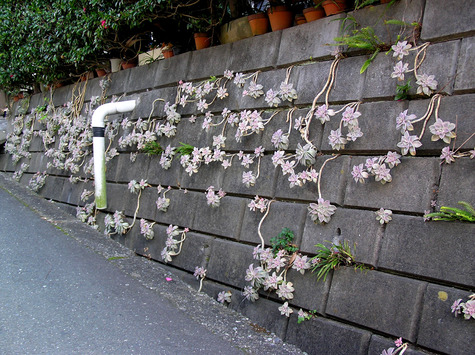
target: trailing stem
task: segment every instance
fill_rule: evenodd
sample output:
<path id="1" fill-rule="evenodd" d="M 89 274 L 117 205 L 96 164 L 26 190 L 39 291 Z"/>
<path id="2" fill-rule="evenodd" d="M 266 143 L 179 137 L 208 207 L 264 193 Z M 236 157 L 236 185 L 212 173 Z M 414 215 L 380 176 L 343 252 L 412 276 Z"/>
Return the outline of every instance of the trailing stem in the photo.
<path id="1" fill-rule="evenodd" d="M 303 137 L 307 144 L 313 145 L 308 138 L 310 125 L 317 105 L 318 100 L 323 93 L 326 93 L 325 98 L 325 104 L 328 108 L 328 100 L 330 92 L 334 82 L 336 69 L 338 64 L 341 59 L 341 55 L 337 55 L 337 56 L 331 64 L 330 71 L 325 84 L 321 91 L 315 97 L 312 103 L 312 107 L 311 108 L 304 119 L 306 127 L 304 132 Z"/>
<path id="2" fill-rule="evenodd" d="M 265 247 L 265 242 L 261 232 L 261 227 L 270 210 L 270 205 L 276 200 L 270 200 L 267 206 L 266 211 L 264 215 L 261 219 L 258 226 L 258 234 L 261 241 L 261 246 L 263 250 Z"/>
<path id="3" fill-rule="evenodd" d="M 322 165 L 319 171 L 317 184 L 319 199 L 323 198 L 322 197 L 321 190 L 321 180 L 322 172 L 325 166 L 328 162 L 337 158 L 341 155 L 339 153 L 331 158 L 326 159 L 324 163 Z"/>

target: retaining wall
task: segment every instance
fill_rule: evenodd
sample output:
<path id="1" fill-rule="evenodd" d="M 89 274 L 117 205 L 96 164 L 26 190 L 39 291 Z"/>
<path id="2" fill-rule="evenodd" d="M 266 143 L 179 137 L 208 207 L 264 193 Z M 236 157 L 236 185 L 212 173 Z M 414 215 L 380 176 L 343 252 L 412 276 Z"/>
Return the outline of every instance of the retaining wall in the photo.
<path id="1" fill-rule="evenodd" d="M 232 167 L 225 169 L 217 162 L 202 164 L 198 173 L 189 176 L 176 158 L 168 170 L 160 168 L 160 156 L 149 156 L 134 147 L 120 147 L 117 140 L 130 134 L 130 128 L 120 129 L 111 146 L 120 152 L 107 165 L 108 209 L 97 213 L 97 223 L 103 231 L 105 214 L 122 210 L 130 223 L 136 208 L 137 195 L 128 192 L 128 181 L 146 179 L 151 186 L 143 190 L 137 217 L 156 222 L 154 240 L 144 238 L 137 223 L 126 235 L 111 235 L 138 253 L 161 262 L 168 224 L 190 229 L 182 250 L 169 264 L 194 286 L 199 283 L 192 275 L 197 265 L 207 269 L 203 291 L 216 298 L 219 291 L 230 290 L 233 295 L 229 306 L 243 313 L 257 323 L 311 354 L 379 354 L 400 337 L 411 344 L 410 354 L 426 353 L 475 354 L 475 321 L 451 314 L 451 304 L 461 297 L 465 302 L 475 290 L 475 270 L 474 225 L 460 222 L 424 222 L 424 212 L 442 206 L 455 206 L 461 200 L 475 204 L 475 160 L 464 157 L 451 164 L 441 164 L 440 151 L 447 144 L 431 141 L 429 131 L 425 135 L 415 157 L 406 154 L 392 171 L 392 182 L 383 184 L 371 178 L 364 184 L 356 183 L 351 174 L 353 166 L 398 149 L 401 134 L 395 127 L 395 118 L 404 110 L 421 118 L 430 103 L 430 97 L 416 95 L 414 76 L 408 100 L 394 101 L 397 80 L 390 78 L 396 59 L 380 52 L 365 73 L 360 74 L 360 68 L 368 56 L 352 49 L 340 48 L 345 55 L 338 65 L 329 100 L 332 109 L 360 100 L 360 126 L 364 135 L 338 152 L 333 150 L 326 137 L 340 125 L 337 115 L 323 125 L 315 117 L 308 136 L 319 152 L 314 168 L 318 171 L 326 159 L 337 153 L 342 155 L 326 164 L 321 176 L 322 196 L 338 207 L 330 222 L 324 225 L 312 223 L 307 207 L 318 199 L 317 185 L 311 182 L 290 189 L 288 177 L 271 163 L 276 147 L 270 142 L 274 131 L 288 129 L 287 114 L 294 106 L 293 119 L 307 114 L 314 98 L 326 82 L 336 47 L 328 46 L 340 33 L 340 22 L 334 20 L 348 15 L 338 15 L 300 26 L 208 49 L 186 53 L 148 65 L 112 74 L 106 98 L 138 99 L 138 106 L 132 113 L 109 116 L 109 121 L 148 119 L 164 119 L 164 101 L 154 102 L 157 97 L 174 103 L 179 81 L 198 83 L 212 76 L 222 77 L 225 70 L 250 74 L 261 70 L 257 80 L 265 92 L 270 88 L 277 90 L 286 77 L 286 69 L 293 65 L 289 78 L 299 97 L 270 109 L 262 96 L 257 99 L 243 96 L 243 90 L 230 81 L 226 84 L 229 96 L 210 105 L 214 123 L 220 122 L 224 107 L 232 111 L 263 110 L 265 118 L 277 113 L 262 132 L 235 141 L 236 127 L 227 126 L 225 152 L 252 154 L 257 146 L 265 147 L 256 184 L 247 188 L 241 181 L 243 172 L 250 170 L 257 174 L 257 160 L 246 169 L 235 156 Z M 468 1 L 398 1 L 391 9 L 381 5 L 350 13 L 363 26 L 372 25 L 377 17 L 423 23 L 419 43 L 431 42 L 419 72 L 435 75 L 441 97 L 438 113 L 440 118 L 457 124 L 456 148 L 475 132 L 473 113 L 475 100 L 474 47 L 474 10 Z M 260 243 L 258 226 L 263 215 L 246 207 L 255 195 L 274 200 L 260 230 L 267 244 L 285 227 L 293 229 L 300 252 L 312 257 L 316 251 L 315 244 L 344 239 L 355 245 L 355 259 L 368 267 L 364 272 L 342 267 L 329 275 L 324 282 L 308 271 L 303 275 L 291 269 L 286 276 L 295 287 L 294 298 L 288 301 L 294 312 L 289 318 L 281 315 L 278 308 L 284 302 L 273 293 L 262 292 L 260 299 L 253 303 L 242 299 L 246 270 L 253 261 L 253 248 Z M 92 199 L 81 201 L 83 189 L 93 190 L 92 180 L 70 183 L 70 173 L 48 166 L 47 148 L 59 146 L 59 140 L 46 147 L 39 135 L 33 135 L 29 146 L 30 158 L 23 158 L 15 165 L 7 154 L 0 155 L 0 170 L 12 175 L 24 162 L 30 164 L 19 181 L 27 185 L 34 173 L 46 171 L 48 175 L 39 193 L 76 213 L 76 206 L 83 206 Z M 223 126 L 202 130 L 204 115 L 193 102 L 176 110 L 182 115 L 175 137 L 158 137 L 161 146 L 177 146 L 182 142 L 201 148 L 213 146 L 213 137 L 221 133 Z M 103 93 L 99 77 L 77 87 L 58 88 L 51 98 L 59 108 L 84 89 L 86 102 Z M 226 192 L 218 208 L 208 207 L 205 192 L 209 185 Z M 166 213 L 156 209 L 157 185 L 173 188 L 166 194 L 171 203 Z M 381 38 L 395 40 L 401 27 L 378 25 L 374 27 Z M 392 221 L 383 226 L 376 220 L 375 212 L 382 207 L 393 210 Z M 295 153 L 298 144 L 305 144 L 298 131 L 292 130 L 286 152 Z M 31 97 L 27 111 L 33 117 L 35 108 L 44 104 L 48 93 Z M 298 324 L 296 313 L 300 309 L 317 311 L 317 318 Z M 38 132 L 46 129 L 45 121 L 36 116 L 33 129 Z M 12 108 L 12 119 L 19 116 L 21 102 Z M 459 151 L 464 152 L 474 147 L 474 137 Z M 461 5 L 462 9 L 452 9 L 448 3 Z M 415 132 L 421 132 L 422 122 L 415 125 Z M 198 115 L 195 124 L 188 121 L 192 115 Z M 138 153 L 135 162 L 131 162 L 130 153 Z M 89 177 L 82 169 L 75 176 Z M 317 102 L 324 103 L 324 95 Z"/>

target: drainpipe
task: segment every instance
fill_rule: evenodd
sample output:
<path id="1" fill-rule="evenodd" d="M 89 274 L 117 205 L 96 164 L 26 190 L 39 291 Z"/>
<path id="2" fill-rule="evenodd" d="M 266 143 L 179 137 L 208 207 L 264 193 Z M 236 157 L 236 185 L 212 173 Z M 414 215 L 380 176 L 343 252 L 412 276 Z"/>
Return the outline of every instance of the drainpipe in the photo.
<path id="1" fill-rule="evenodd" d="M 130 101 L 117 102 L 104 104 L 98 107 L 94 112 L 92 118 L 93 140 L 94 177 L 95 185 L 95 201 L 97 209 L 105 209 L 107 206 L 106 181 L 105 170 L 105 128 L 104 119 L 107 115 L 126 112 L 133 111 L 136 105 L 136 100 L 128 100 Z"/>

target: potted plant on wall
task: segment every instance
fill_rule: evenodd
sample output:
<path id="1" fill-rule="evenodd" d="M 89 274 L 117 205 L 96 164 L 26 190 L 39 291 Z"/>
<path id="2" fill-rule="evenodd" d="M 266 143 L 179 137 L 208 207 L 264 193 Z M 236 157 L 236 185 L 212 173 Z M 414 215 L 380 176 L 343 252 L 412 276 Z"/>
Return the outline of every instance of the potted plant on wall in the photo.
<path id="1" fill-rule="evenodd" d="M 174 56 L 173 45 L 172 43 L 162 43 L 161 49 L 163 54 L 164 58 L 170 58 Z"/>
<path id="2" fill-rule="evenodd" d="M 107 64 L 102 62 L 103 63 L 98 63 L 95 70 L 98 77 L 102 77 L 106 75 L 109 71 L 110 70 L 108 65 Z"/>
<path id="3" fill-rule="evenodd" d="M 320 2 L 325 12 L 326 16 L 329 16 L 340 13 L 346 10 L 346 0 L 325 0 Z"/>
<path id="4" fill-rule="evenodd" d="M 289 6 L 286 1 L 279 1 L 269 1 L 269 7 L 267 10 L 267 14 L 269 18 L 270 24 L 272 31 L 276 31 L 288 28 L 292 26 L 293 20 L 293 15 L 291 10 Z"/>
<path id="5" fill-rule="evenodd" d="M 251 8 L 254 13 L 248 16 L 248 20 L 253 36 L 260 35 L 268 32 L 270 28 L 269 18 L 267 16 L 265 3 L 262 1 L 250 1 Z"/>
<path id="6" fill-rule="evenodd" d="M 325 17 L 325 12 L 323 8 L 319 2 L 313 1 L 306 1 L 305 7 L 303 10 L 303 15 L 304 15 L 307 22 L 311 22 L 321 18 Z"/>
<path id="7" fill-rule="evenodd" d="M 211 45 L 211 37 L 208 33 L 210 28 L 210 24 L 207 19 L 203 18 L 191 18 L 187 26 L 188 29 L 193 32 L 193 36 L 195 44 L 196 50 L 207 48 Z"/>
<path id="8" fill-rule="evenodd" d="M 128 69 L 137 66 L 138 60 L 138 54 L 140 51 L 141 39 L 139 35 L 134 35 L 123 43 L 121 43 L 121 57 L 122 61 L 121 63 L 122 69 Z"/>

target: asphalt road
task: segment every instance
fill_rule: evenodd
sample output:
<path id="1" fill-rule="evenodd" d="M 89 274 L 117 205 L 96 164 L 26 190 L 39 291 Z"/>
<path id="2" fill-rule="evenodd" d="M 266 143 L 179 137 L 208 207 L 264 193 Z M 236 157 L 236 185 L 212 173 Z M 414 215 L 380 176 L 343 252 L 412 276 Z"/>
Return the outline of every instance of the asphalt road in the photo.
<path id="1" fill-rule="evenodd" d="M 143 286 L 135 279 L 124 273 L 102 256 L 78 243 L 5 191 L 0 189 L 0 354 L 243 354 L 240 350 L 189 317 L 155 292 Z"/>

